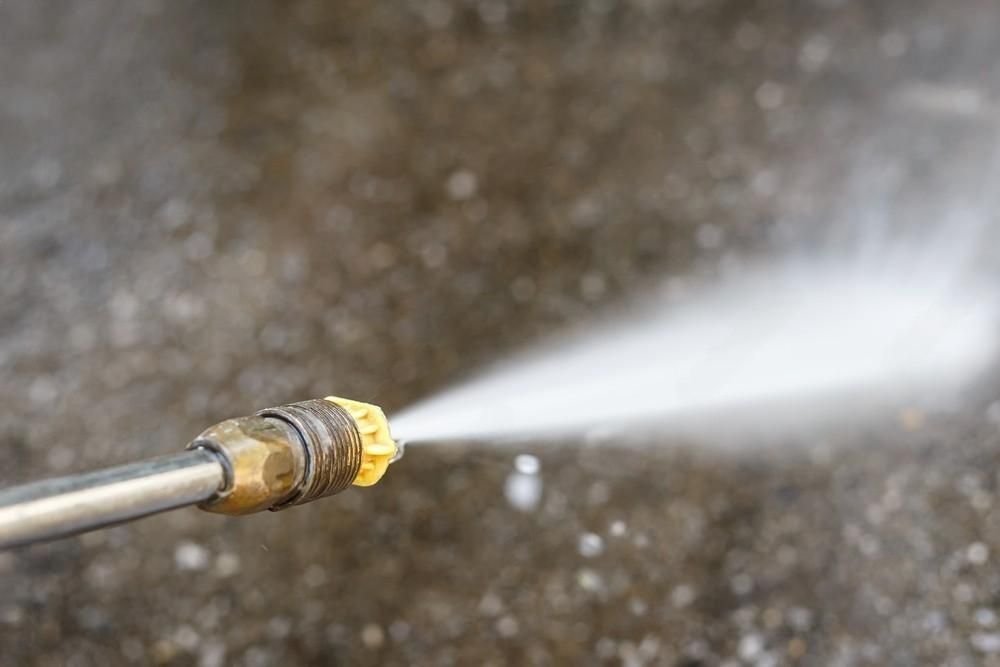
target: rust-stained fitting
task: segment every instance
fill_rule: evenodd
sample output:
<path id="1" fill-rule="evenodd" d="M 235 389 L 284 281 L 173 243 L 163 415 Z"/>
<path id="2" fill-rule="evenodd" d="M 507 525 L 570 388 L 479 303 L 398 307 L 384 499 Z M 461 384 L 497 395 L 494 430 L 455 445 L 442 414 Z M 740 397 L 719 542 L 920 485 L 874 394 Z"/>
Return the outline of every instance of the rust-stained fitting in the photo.
<path id="1" fill-rule="evenodd" d="M 334 397 L 323 400 L 316 399 L 261 410 L 254 416 L 226 420 L 206 430 L 189 445 L 189 449 L 203 449 L 215 453 L 226 470 L 225 488 L 200 506 L 205 510 L 232 515 L 249 514 L 267 509 L 278 510 L 338 493 L 353 485 L 366 486 L 376 483 L 399 450 L 392 439 L 383 412 L 376 406 Z"/>
<path id="2" fill-rule="evenodd" d="M 200 506 L 204 509 L 219 513 L 234 515 L 249 514 L 271 508 L 293 496 L 301 485 L 306 469 L 305 453 L 298 434 L 292 426 L 283 421 L 256 416 L 226 420 L 209 428 L 197 437 L 187 448 L 209 450 L 217 455 L 225 470 L 225 488 L 213 498 Z"/>

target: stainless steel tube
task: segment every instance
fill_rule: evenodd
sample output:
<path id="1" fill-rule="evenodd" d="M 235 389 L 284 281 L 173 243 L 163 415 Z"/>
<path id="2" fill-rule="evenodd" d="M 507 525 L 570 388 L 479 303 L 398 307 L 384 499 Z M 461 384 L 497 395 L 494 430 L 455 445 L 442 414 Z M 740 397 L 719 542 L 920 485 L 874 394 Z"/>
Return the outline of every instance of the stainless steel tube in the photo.
<path id="1" fill-rule="evenodd" d="M 200 449 L 185 452 L 83 474 L 41 481 L 0 491 L 0 549 L 36 541 L 65 536 L 204 501 L 210 498 L 226 485 L 225 470 L 215 454 Z"/>

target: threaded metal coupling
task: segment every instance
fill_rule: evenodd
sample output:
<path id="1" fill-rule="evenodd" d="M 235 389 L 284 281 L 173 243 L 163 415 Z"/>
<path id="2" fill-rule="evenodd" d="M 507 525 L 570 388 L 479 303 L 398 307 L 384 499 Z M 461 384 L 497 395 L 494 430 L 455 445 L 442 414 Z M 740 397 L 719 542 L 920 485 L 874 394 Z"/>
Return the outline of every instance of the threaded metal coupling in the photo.
<path id="1" fill-rule="evenodd" d="M 278 419 L 291 425 L 297 432 L 304 446 L 305 458 L 304 477 L 296 494 L 274 509 L 300 504 L 338 493 L 349 487 L 361 469 L 364 452 L 361 436 L 354 419 L 342 406 L 320 398 L 258 411 L 257 416 Z"/>

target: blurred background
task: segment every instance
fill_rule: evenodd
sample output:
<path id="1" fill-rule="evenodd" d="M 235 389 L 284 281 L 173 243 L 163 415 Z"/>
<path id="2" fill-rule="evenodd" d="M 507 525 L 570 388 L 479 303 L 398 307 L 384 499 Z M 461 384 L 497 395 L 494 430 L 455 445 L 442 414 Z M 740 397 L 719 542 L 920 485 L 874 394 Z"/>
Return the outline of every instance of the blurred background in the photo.
<path id="1" fill-rule="evenodd" d="M 399 410 L 532 341 L 579 323 L 637 293 L 664 288 L 670 293 L 805 249 L 882 246 L 903 230 L 934 226 L 959 207 L 992 232 L 998 97 L 996 3 L 817 0 L 454 1 L 386 2 L 5 1 L 0 17 L 0 485 L 176 451 L 209 424 L 274 404 L 337 392 Z M 12 665 L 598 665 L 1000 665 L 1000 525 L 995 508 L 1000 458 L 1000 389 L 987 373 L 947 401 L 840 420 L 798 435 L 765 438 L 737 455 L 683 436 L 649 438 L 640 446 L 610 446 L 599 438 L 502 445 L 414 447 L 380 485 L 281 513 L 234 519 L 184 510 L 76 538 L 0 554 L 0 663 Z"/>

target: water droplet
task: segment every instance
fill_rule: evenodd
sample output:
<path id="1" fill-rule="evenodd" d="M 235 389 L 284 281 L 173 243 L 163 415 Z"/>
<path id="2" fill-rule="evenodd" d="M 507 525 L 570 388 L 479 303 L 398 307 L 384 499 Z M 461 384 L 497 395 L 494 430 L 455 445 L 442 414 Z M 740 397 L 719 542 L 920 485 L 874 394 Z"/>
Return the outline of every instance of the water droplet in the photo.
<path id="1" fill-rule="evenodd" d="M 206 568 L 209 562 L 210 552 L 204 547 L 194 542 L 188 541 L 183 541 L 177 545 L 174 555 L 175 563 L 179 570 L 202 570 Z"/>
<path id="2" fill-rule="evenodd" d="M 769 111 L 778 109 L 784 104 L 785 98 L 785 92 L 784 87 L 777 83 L 770 81 L 766 81 L 759 86 L 755 93 L 755 99 L 759 107 L 764 110 Z"/>
<path id="3" fill-rule="evenodd" d="M 984 653 L 995 653 L 1000 652 L 1000 634 L 992 633 L 978 633 L 971 636 L 970 641 L 973 647 L 977 650 Z"/>
<path id="4" fill-rule="evenodd" d="M 671 602 L 675 608 L 682 609 L 691 604 L 695 598 L 695 591 L 690 585 L 682 584 L 675 587 L 671 594 Z"/>
<path id="5" fill-rule="evenodd" d="M 807 40 L 802 47 L 799 54 L 799 64 L 802 69 L 808 72 L 815 72 L 821 69 L 827 63 L 832 51 L 832 45 L 829 39 L 823 35 L 815 35 Z"/>
<path id="6" fill-rule="evenodd" d="M 739 656 L 744 660 L 752 660 L 760 655 L 764 647 L 763 639 L 759 634 L 753 633 L 741 637 L 738 647 Z"/>
<path id="7" fill-rule="evenodd" d="M 477 187 L 477 178 L 471 171 L 465 170 L 460 170 L 451 174 L 447 182 L 447 190 L 450 197 L 455 200 L 465 200 L 470 198 L 476 193 Z"/>
<path id="8" fill-rule="evenodd" d="M 240 571 L 240 560 L 238 555 L 229 552 L 220 554 L 216 559 L 215 566 L 215 571 L 218 576 L 223 578 L 232 576 L 236 574 Z"/>
<path id="9" fill-rule="evenodd" d="M 602 554 L 604 550 L 604 541 L 600 536 L 594 533 L 584 533 L 579 537 L 578 544 L 578 550 L 581 556 L 588 558 L 596 557 Z"/>
<path id="10" fill-rule="evenodd" d="M 203 642 L 199 654 L 199 667 L 222 667 L 225 665 L 226 651 L 226 646 L 224 642 L 218 639 L 214 638 Z"/>
<path id="11" fill-rule="evenodd" d="M 288 618 L 284 616 L 277 616 L 269 619 L 266 630 L 267 636 L 272 639 L 280 641 L 285 639 L 290 635 L 292 628 L 292 621 Z"/>
<path id="12" fill-rule="evenodd" d="M 514 465 L 516 470 L 521 473 L 527 475 L 534 475 L 539 473 L 541 465 L 539 459 L 535 456 L 528 454 L 520 454 L 515 458 Z"/>
<path id="13" fill-rule="evenodd" d="M 730 586 L 734 594 L 739 595 L 745 595 L 752 591 L 754 583 L 751 577 L 746 574 L 738 574 L 731 579 Z"/>
<path id="14" fill-rule="evenodd" d="M 997 614 L 991 609 L 983 607 L 975 610 L 974 617 L 977 624 L 984 627 L 991 627 L 995 625 L 997 620 Z"/>
<path id="15" fill-rule="evenodd" d="M 380 626 L 376 624 L 366 624 L 362 630 L 361 637 L 363 644 L 368 648 L 373 650 L 382 646 L 385 638 L 384 632 Z"/>
<path id="16" fill-rule="evenodd" d="M 788 621 L 792 628 L 798 631 L 803 632 L 808 630 L 812 627 L 813 619 L 813 614 L 811 610 L 801 607 L 792 607 L 788 612 Z"/>
<path id="17" fill-rule="evenodd" d="M 486 593 L 481 600 L 479 606 L 480 613 L 486 616 L 498 616 L 503 610 L 503 603 L 500 597 L 493 593 Z"/>
<path id="18" fill-rule="evenodd" d="M 496 626 L 497 631 L 502 637 L 509 638 L 516 636 L 519 631 L 519 625 L 517 620 L 510 616 L 505 616 L 497 621 Z"/>
<path id="19" fill-rule="evenodd" d="M 988 546 L 980 542 L 976 542 L 968 546 L 966 555 L 970 563 L 978 565 L 984 564 L 988 560 L 989 554 Z"/>
<path id="20" fill-rule="evenodd" d="M 201 638 L 198 632 L 189 625 L 184 624 L 178 627 L 173 634 L 172 639 L 173 643 L 187 651 L 192 651 L 200 645 Z"/>
<path id="21" fill-rule="evenodd" d="M 537 508 L 542 496 L 543 484 L 540 476 L 532 474 L 531 475 L 515 472 L 507 477 L 504 488 L 504 493 L 509 504 L 515 509 L 525 512 L 530 512 Z"/>
<path id="22" fill-rule="evenodd" d="M 642 598 L 634 597 L 630 599 L 628 604 L 630 612 L 635 616 L 644 616 L 649 608 L 647 604 Z"/>
<path id="23" fill-rule="evenodd" d="M 603 637 L 597 641 L 595 648 L 595 652 L 600 659 L 609 660 L 613 658 L 617 655 L 617 644 L 612 638 Z"/>
<path id="24" fill-rule="evenodd" d="M 584 568 L 579 571 L 577 575 L 577 584 L 584 590 L 590 592 L 601 592 L 604 588 L 604 582 L 602 576 L 593 570 L 588 568 Z"/>

